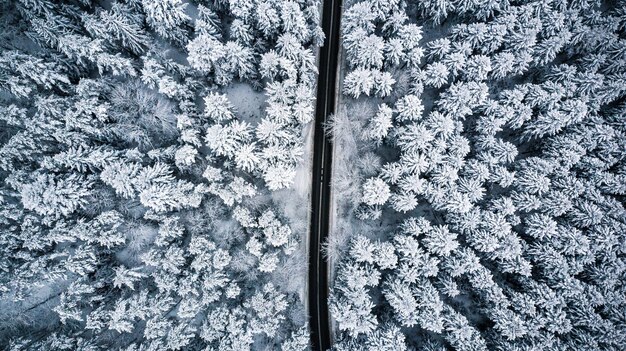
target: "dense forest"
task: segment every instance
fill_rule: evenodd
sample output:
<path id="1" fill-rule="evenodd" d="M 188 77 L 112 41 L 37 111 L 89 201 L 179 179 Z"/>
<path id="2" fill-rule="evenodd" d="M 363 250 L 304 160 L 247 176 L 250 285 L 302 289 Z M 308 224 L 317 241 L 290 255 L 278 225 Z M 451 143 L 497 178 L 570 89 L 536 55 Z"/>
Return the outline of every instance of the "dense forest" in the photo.
<path id="1" fill-rule="evenodd" d="M 237 1 L 127 0 L 114 1 L 78 0 L 8 0 L 0 4 L 0 349 L 17 350 L 305 350 L 309 342 L 303 287 L 307 272 L 303 243 L 307 226 L 307 188 L 293 184 L 305 163 L 304 126 L 313 118 L 317 47 L 322 41 L 317 0 Z"/>
<path id="2" fill-rule="evenodd" d="M 335 350 L 623 350 L 626 346 L 626 215 L 626 5 L 623 1 L 551 0 L 529 1 L 428 1 L 347 1 L 342 19 L 343 55 L 342 106 L 329 127 L 335 141 L 334 187 L 339 217 L 326 248 L 335 268 L 330 310 L 337 326 Z"/>

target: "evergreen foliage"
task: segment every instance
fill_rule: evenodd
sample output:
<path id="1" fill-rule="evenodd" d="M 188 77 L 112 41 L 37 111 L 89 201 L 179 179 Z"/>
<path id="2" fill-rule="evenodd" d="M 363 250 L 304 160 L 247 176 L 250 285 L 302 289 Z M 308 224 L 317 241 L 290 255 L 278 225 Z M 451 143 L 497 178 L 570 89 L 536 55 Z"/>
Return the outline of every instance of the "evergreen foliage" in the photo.
<path id="1" fill-rule="evenodd" d="M 338 203 L 353 211 L 341 212 L 336 236 L 347 230 L 344 248 L 333 256 L 337 272 L 331 295 L 331 314 L 337 325 L 337 350 L 621 350 L 626 346 L 624 318 L 626 278 L 624 274 L 626 219 L 624 196 L 626 153 L 624 3 L 620 1 L 443 1 L 348 1 L 342 21 L 346 71 L 343 86 L 344 119 L 336 118 L 333 130 L 340 152 L 351 153 L 337 160 L 339 169 L 351 171 L 352 183 L 337 181 Z M 382 162 L 368 170 L 341 163 L 375 154 Z M 390 94 L 377 92 L 376 77 L 387 73 L 395 80 Z M 350 204 L 359 197 L 360 205 Z"/>
<path id="2" fill-rule="evenodd" d="M 0 349 L 15 350 L 305 350 L 309 344 L 302 297 L 291 287 L 281 286 L 280 273 L 296 269 L 293 257 L 303 249 L 301 223 L 307 216 L 285 212 L 270 191 L 281 189 L 301 201 L 290 187 L 303 154 L 302 128 L 313 119 L 313 90 L 317 74 L 314 53 L 321 41 L 317 0 L 259 2 L 156 0 L 78 1 L 20 0 L 0 2 L 0 257 Z M 248 85 L 268 96 L 257 119 L 241 114 L 229 92 L 236 85 Z"/>

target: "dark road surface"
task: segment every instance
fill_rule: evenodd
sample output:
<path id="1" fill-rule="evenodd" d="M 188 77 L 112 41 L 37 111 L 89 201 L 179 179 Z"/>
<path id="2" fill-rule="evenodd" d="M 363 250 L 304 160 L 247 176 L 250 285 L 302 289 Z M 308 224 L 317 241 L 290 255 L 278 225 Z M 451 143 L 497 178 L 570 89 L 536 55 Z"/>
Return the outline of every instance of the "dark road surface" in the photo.
<path id="1" fill-rule="evenodd" d="M 338 61 L 341 6 L 341 0 L 325 0 L 323 5 L 322 28 L 326 36 L 319 57 L 319 74 L 317 92 L 313 155 L 312 186 L 311 198 L 312 202 L 311 224 L 310 228 L 308 293 L 312 350 L 328 350 L 330 346 L 330 327 L 328 307 L 328 264 L 320 252 L 321 244 L 328 236 L 330 207 L 330 182 L 332 158 L 332 145 L 324 130 L 324 126 L 329 115 L 335 112 L 335 103 Z"/>

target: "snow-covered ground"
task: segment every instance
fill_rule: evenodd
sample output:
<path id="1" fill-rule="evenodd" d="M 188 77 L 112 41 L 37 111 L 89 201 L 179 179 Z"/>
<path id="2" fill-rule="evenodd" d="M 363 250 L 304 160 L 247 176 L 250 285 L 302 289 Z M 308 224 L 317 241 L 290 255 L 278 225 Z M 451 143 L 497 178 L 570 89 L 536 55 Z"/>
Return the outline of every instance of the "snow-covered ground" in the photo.
<path id="1" fill-rule="evenodd" d="M 241 83 L 233 83 L 224 89 L 225 94 L 234 107 L 238 118 L 251 124 L 252 125 L 256 125 L 260 120 L 263 117 L 266 105 L 266 96 L 264 92 L 254 90 L 249 84 Z"/>

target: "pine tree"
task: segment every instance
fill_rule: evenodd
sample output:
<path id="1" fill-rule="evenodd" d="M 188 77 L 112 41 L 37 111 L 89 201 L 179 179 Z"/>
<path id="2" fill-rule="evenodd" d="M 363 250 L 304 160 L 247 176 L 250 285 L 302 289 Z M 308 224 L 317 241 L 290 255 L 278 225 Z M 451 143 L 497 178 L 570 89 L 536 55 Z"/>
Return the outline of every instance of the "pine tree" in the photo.
<path id="1" fill-rule="evenodd" d="M 427 249 L 433 254 L 442 256 L 446 256 L 450 255 L 450 253 L 455 251 L 459 247 L 459 243 L 455 240 L 457 235 L 449 232 L 447 226 L 435 226 L 428 232 L 424 235 L 426 236 L 423 242 Z"/>
<path id="2" fill-rule="evenodd" d="M 191 19 L 185 12 L 186 5 L 180 0 L 142 0 L 141 3 L 146 15 L 146 20 L 152 29 L 161 36 L 166 39 L 171 40 L 177 44 L 184 45 L 187 40 L 187 29 L 188 23 Z"/>
<path id="3" fill-rule="evenodd" d="M 371 93 L 375 83 L 374 78 L 373 71 L 366 69 L 356 69 L 348 74 L 344 80 L 344 93 L 349 94 L 355 98 L 357 98 L 362 94 L 369 96 Z"/>
<path id="4" fill-rule="evenodd" d="M 90 188 L 94 185 L 90 179 L 75 174 L 71 174 L 65 178 L 55 177 L 50 174 L 36 174 L 32 183 L 24 185 L 20 191 L 22 202 L 25 209 L 31 210 L 38 214 L 53 217 L 68 216 L 77 210 L 87 205 L 87 197 L 90 193 Z"/>
<path id="5" fill-rule="evenodd" d="M 393 125 L 392 116 L 393 112 L 390 107 L 385 104 L 381 104 L 378 108 L 378 111 L 375 116 L 371 119 L 368 127 L 364 133 L 364 138 L 370 139 L 374 141 L 379 145 L 388 134 L 390 129 Z"/>
<path id="6" fill-rule="evenodd" d="M 397 101 L 394 107 L 398 114 L 396 118 L 399 121 L 418 121 L 422 118 L 422 114 L 424 109 L 421 101 L 419 97 L 411 94 L 410 95 L 406 95 Z"/>
<path id="7" fill-rule="evenodd" d="M 386 203 L 390 195 L 390 191 L 388 186 L 382 179 L 378 178 L 369 178 L 363 185 L 363 195 L 362 201 L 369 205 L 382 205 Z"/>
<path id="8" fill-rule="evenodd" d="M 448 82 L 448 77 L 450 73 L 448 69 L 443 63 L 436 62 L 429 65 L 424 72 L 424 83 L 432 86 L 436 88 L 440 88 Z"/>

